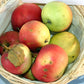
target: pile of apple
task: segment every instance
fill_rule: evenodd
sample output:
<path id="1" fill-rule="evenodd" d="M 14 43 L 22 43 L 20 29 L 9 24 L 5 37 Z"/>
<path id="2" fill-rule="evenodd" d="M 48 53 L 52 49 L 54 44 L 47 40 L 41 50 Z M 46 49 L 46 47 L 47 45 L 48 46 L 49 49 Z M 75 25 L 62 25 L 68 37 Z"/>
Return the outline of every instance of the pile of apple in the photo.
<path id="1" fill-rule="evenodd" d="M 80 51 L 80 45 L 76 37 L 71 33 L 66 30 L 70 27 L 70 26 L 72 22 L 72 12 L 69 6 L 62 2 L 55 1 L 53 2 L 48 3 L 41 9 L 37 4 L 29 3 L 24 3 L 16 8 L 13 12 L 11 18 L 11 22 L 13 30 L 14 31 L 10 31 L 6 32 L 0 36 L 0 49 L 1 59 L 1 63 L 4 69 L 12 73 L 17 75 L 21 75 L 26 78 L 33 80 L 36 80 L 46 82 L 50 82 L 58 80 L 64 73 L 69 63 L 72 63 L 77 57 Z"/>

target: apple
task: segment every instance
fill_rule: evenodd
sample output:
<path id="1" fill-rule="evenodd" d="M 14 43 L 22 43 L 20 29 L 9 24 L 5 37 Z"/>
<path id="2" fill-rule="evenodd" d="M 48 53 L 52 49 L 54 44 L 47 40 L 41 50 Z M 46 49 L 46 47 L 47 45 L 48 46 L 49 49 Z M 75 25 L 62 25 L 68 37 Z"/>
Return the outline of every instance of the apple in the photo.
<path id="1" fill-rule="evenodd" d="M 15 31 L 19 31 L 19 30 L 22 26 L 23 24 L 27 22 L 32 20 L 36 20 L 41 21 L 41 8 L 37 5 L 33 3 L 23 3 L 23 4 L 19 6 L 13 11 L 11 19 L 12 26 Z"/>
<path id="2" fill-rule="evenodd" d="M 46 25 L 39 21 L 33 20 L 31 21 L 30 21 L 24 24 L 21 28 L 19 32 L 19 40 L 22 44 L 23 43 L 29 47 L 31 51 L 35 51 L 37 48 L 42 47 L 48 44 L 50 40 L 50 32 Z"/>
<path id="3" fill-rule="evenodd" d="M 52 36 L 52 38 L 50 40 L 49 44 L 55 44 L 63 48 L 66 52 L 68 56 L 69 61 L 68 62 L 69 64 L 75 61 L 78 56 L 80 52 L 80 45 L 79 41 L 75 35 L 73 33 L 69 32 L 61 32 L 59 33 L 58 33 Z"/>
<path id="4" fill-rule="evenodd" d="M 10 50 L 8 50 L 8 51 L 3 53 L 1 57 L 1 63 L 4 69 L 14 74 L 21 75 L 19 74 L 23 74 L 27 72 L 31 65 L 31 60 L 32 56 L 30 51 L 28 47 L 25 45 L 20 43 L 18 44 L 14 44 L 10 46 Z"/>
<path id="5" fill-rule="evenodd" d="M 6 46 L 9 47 L 10 45 L 19 43 L 19 33 L 15 31 L 8 31 L 4 33 L 0 36 L 0 54 L 1 54 L 6 50 Z"/>
<path id="6" fill-rule="evenodd" d="M 43 23 L 52 31 L 55 32 L 60 32 L 65 30 L 68 29 L 72 22 L 72 11 L 70 7 L 66 4 L 62 2 L 58 1 L 53 1 L 48 3 L 43 7 L 41 15 Z"/>
<path id="7" fill-rule="evenodd" d="M 31 70 L 32 69 L 28 70 L 28 72 L 24 74 L 24 76 L 26 79 L 35 80 L 37 79 L 33 76 L 33 75 L 31 71 Z"/>
<path id="8" fill-rule="evenodd" d="M 35 78 L 40 81 L 47 82 L 52 82 L 57 80 L 63 75 L 66 68 L 68 64 L 68 57 L 65 51 L 64 50 L 64 49 L 57 45 L 53 44 L 49 44 L 41 48 L 40 52 L 38 54 L 34 63 L 31 68 L 32 73 Z"/>
<path id="9" fill-rule="evenodd" d="M 31 71 L 31 67 L 24 75 L 23 73 L 23 77 L 24 77 L 31 80 L 36 80 L 36 79 L 33 75 Z M 32 58 L 32 65 L 30 66 L 32 66 L 36 58 L 35 56 L 33 57 Z M 35 53 L 35 55 L 36 55 L 36 54 Z"/>

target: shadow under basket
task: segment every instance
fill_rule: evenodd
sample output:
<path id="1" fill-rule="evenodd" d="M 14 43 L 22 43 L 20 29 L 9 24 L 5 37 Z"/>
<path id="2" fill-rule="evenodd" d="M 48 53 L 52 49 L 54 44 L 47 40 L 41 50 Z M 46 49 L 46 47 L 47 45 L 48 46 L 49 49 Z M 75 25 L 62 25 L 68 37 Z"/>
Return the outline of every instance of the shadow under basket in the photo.
<path id="1" fill-rule="evenodd" d="M 74 6 L 70 5 L 73 15 L 73 20 L 71 25 L 68 31 L 74 34 L 78 39 L 80 43 L 80 53 L 76 60 L 73 63 L 69 64 L 67 69 L 63 76 L 58 80 L 53 82 L 47 83 L 42 82 L 38 81 L 32 81 L 28 79 L 21 77 L 20 77 L 9 72 L 4 69 L 0 63 L 0 74 L 11 83 L 16 84 L 66 84 L 70 82 L 71 80 L 75 79 L 79 76 L 84 75 L 84 8 L 81 4 L 80 6 L 78 5 Z M 11 30 L 12 30 L 11 21 L 10 23 L 11 17 L 11 15 L 13 11 L 18 5 L 22 3 L 20 0 L 1 0 L 0 3 L 0 35 L 4 32 Z M 39 4 L 40 7 L 44 6 L 42 5 L 44 4 Z"/>

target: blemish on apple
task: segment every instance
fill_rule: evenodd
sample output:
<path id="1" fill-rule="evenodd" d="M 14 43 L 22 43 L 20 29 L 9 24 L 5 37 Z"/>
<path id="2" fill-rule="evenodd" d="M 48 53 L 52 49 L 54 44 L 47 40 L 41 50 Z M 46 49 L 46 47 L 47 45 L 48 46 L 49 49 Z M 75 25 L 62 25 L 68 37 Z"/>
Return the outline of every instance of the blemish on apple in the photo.
<path id="1" fill-rule="evenodd" d="M 25 37 L 24 40 L 26 40 Z"/>
<path id="2" fill-rule="evenodd" d="M 45 24 L 49 23 L 50 25 L 51 23 L 51 22 L 48 18 L 45 23 L 44 21 Z"/>
<path id="3" fill-rule="evenodd" d="M 27 45 L 30 45 L 30 43 L 27 43 Z"/>
<path id="4" fill-rule="evenodd" d="M 4 58 L 7 59 L 7 57 Z"/>
<path id="5" fill-rule="evenodd" d="M 51 22 L 48 18 L 47 23 L 51 24 Z"/>
<path id="6" fill-rule="evenodd" d="M 44 70 L 45 72 L 49 70 L 45 68 Z"/>
<path id="7" fill-rule="evenodd" d="M 59 79 L 59 75 L 54 78 Z"/>
<path id="8" fill-rule="evenodd" d="M 44 75 L 43 78 L 46 78 L 47 76 L 48 75 Z"/>
<path id="9" fill-rule="evenodd" d="M 54 62 L 51 61 L 48 63 L 52 64 Z"/>
<path id="10" fill-rule="evenodd" d="M 72 56 L 73 59 L 75 56 Z"/>
<path id="11" fill-rule="evenodd" d="M 31 43 L 27 43 L 27 45 L 35 44 L 32 42 Z"/>
<path id="12" fill-rule="evenodd" d="M 30 29 L 30 33 L 31 32 L 34 30 Z"/>

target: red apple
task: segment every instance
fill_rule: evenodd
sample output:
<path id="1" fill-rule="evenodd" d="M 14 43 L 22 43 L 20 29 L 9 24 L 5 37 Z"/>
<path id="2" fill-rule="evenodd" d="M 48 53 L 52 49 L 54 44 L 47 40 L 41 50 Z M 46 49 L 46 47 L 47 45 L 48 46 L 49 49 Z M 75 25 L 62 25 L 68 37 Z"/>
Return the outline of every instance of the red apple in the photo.
<path id="1" fill-rule="evenodd" d="M 2 54 L 5 50 L 5 49 L 4 45 L 8 47 L 10 45 L 19 43 L 19 36 L 18 32 L 14 31 L 10 31 L 3 33 L 0 37 L 0 54 Z"/>
<path id="2" fill-rule="evenodd" d="M 53 44 L 48 44 L 50 45 L 47 45 L 41 48 L 41 49 L 34 63 L 31 68 L 32 73 L 36 79 L 44 82 L 50 82 L 58 80 L 63 74 L 65 70 L 66 66 L 67 68 L 68 61 L 68 57 L 66 53 L 62 48 L 58 46 Z"/>
<path id="3" fill-rule="evenodd" d="M 30 51 L 28 47 L 26 45 L 19 43 L 20 44 L 15 44 L 11 46 L 10 45 L 10 50 L 8 52 L 4 52 L 1 57 L 1 63 L 5 70 L 6 70 L 14 74 L 15 74 L 19 75 L 24 73 L 27 72 L 28 68 L 29 69 L 31 65 L 31 60 L 32 56 Z"/>
<path id="4" fill-rule="evenodd" d="M 29 50 L 35 51 L 38 47 L 42 47 L 48 44 L 50 40 L 50 32 L 48 28 L 47 29 L 47 25 L 46 27 L 42 22 L 34 20 L 31 21 L 26 23 L 21 27 L 19 34 L 19 40 L 20 42 L 25 44 L 26 45 L 31 49 Z"/>
<path id="5" fill-rule="evenodd" d="M 36 20 L 41 21 L 41 9 L 38 5 L 31 3 L 25 3 L 21 5 L 16 8 L 12 14 L 11 21 L 12 25 L 14 30 L 19 31 L 19 30 L 22 26 L 23 24 L 27 22 L 32 20 Z"/>

